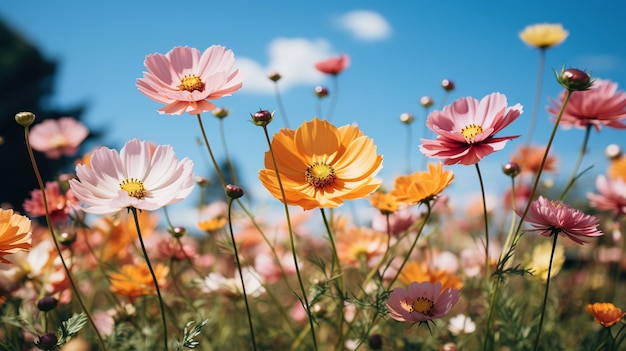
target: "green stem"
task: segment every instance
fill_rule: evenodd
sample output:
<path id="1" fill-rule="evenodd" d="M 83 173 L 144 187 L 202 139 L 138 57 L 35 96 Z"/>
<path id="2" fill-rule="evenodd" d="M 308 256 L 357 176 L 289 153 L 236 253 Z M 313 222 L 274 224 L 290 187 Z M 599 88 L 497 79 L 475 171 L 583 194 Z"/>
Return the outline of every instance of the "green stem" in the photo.
<path id="1" fill-rule="evenodd" d="M 247 313 L 247 317 L 252 341 L 253 350 L 257 350 L 251 314 L 244 281 L 240 260 L 239 259 L 237 245 L 234 236 L 232 225 L 232 205 L 233 199 L 229 197 L 228 206 L 228 219 L 230 235 L 237 267 L 238 269 L 240 279 L 242 286 L 242 291 Z"/>
<path id="2" fill-rule="evenodd" d="M 309 324 L 310 332 L 314 348 L 314 350 L 317 350 L 317 342 L 314 325 L 313 317 L 311 313 L 308 299 L 300 271 L 295 247 L 295 243 L 293 229 L 290 217 L 286 196 L 273 150 L 266 124 L 263 128 L 268 145 L 274 168 L 280 190 L 286 218 L 289 235 L 290 246 L 294 262 L 297 277 L 302 296 L 302 300 L 301 301 L 307 313 Z"/>
<path id="3" fill-rule="evenodd" d="M 220 182 L 225 192 L 226 186 L 227 184 L 223 175 L 215 158 L 209 143 L 203 124 L 200 114 L 197 114 L 197 118 L 203 139 L 206 147 L 210 156 L 211 160 L 213 164 Z"/>
<path id="4" fill-rule="evenodd" d="M 321 213 L 331 246 L 332 254 L 331 275 L 331 279 L 337 279 L 338 282 L 336 286 L 340 298 L 338 304 L 338 338 L 336 349 L 340 349 L 340 347 L 343 343 L 344 310 L 345 290 L 345 283 L 343 274 L 337 251 L 335 236 L 330 224 L 326 216 L 324 209 L 320 208 Z M 337 272 L 335 274 L 335 267 Z"/>
<path id="5" fill-rule="evenodd" d="M 133 207 L 129 207 L 129 210 L 132 212 L 141 248 L 149 270 L 157 293 L 160 309 L 161 318 L 163 327 L 163 335 L 164 351 L 168 351 L 168 340 L 167 333 L 168 335 L 165 313 L 165 306 L 162 297 L 157 279 L 152 266 L 146 249 L 143 240 L 139 223 L 137 209 Z"/>
<path id="6" fill-rule="evenodd" d="M 24 126 L 24 133 L 26 148 L 42 195 L 42 199 L 44 206 L 45 216 L 48 229 L 51 235 L 60 260 L 73 291 L 82 309 L 89 321 L 92 327 L 95 332 L 102 350 L 106 350 L 104 341 L 82 299 L 78 289 L 64 258 L 57 238 L 54 232 L 50 219 L 49 211 L 45 189 L 45 187 L 32 150 L 29 140 L 29 126 Z"/>
<path id="7" fill-rule="evenodd" d="M 481 192 L 483 208 L 483 215 L 485 230 L 485 280 L 488 281 L 489 279 L 490 257 L 489 254 L 489 230 L 488 213 L 486 201 L 486 197 L 483 179 L 481 173 L 478 162 L 475 166 L 479 180 Z"/>
<path id="8" fill-rule="evenodd" d="M 535 91 L 535 96 L 532 116 L 527 136 L 527 144 L 531 143 L 538 116 L 540 102 L 543 82 L 543 73 L 545 65 L 545 57 L 546 52 L 545 48 L 540 48 L 539 61 L 537 77 L 537 85 Z"/>
<path id="9" fill-rule="evenodd" d="M 546 285 L 545 289 L 544 296 L 539 324 L 537 333 L 534 345 L 533 350 L 538 350 L 542 327 L 544 319 L 548 296 L 549 288 L 551 277 L 551 273 L 554 254 L 557 243 L 558 235 L 559 235 L 558 231 L 553 231 L 552 235 L 554 236 L 550 259 L 548 268 Z"/>

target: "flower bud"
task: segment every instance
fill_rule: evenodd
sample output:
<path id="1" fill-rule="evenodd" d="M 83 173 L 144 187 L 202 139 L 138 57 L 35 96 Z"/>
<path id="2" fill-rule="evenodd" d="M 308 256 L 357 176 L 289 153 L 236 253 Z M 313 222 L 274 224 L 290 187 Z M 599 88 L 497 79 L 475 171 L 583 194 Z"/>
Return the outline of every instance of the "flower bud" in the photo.
<path id="1" fill-rule="evenodd" d="M 55 297 L 51 296 L 46 296 L 42 298 L 37 302 L 37 307 L 40 311 L 47 312 L 52 310 L 57 306 L 58 302 L 58 301 Z"/>
<path id="2" fill-rule="evenodd" d="M 414 116 L 410 113 L 402 113 L 400 116 L 400 120 L 402 123 L 409 124 L 414 121 Z"/>
<path id="3" fill-rule="evenodd" d="M 502 167 L 502 169 L 503 173 L 508 176 L 513 178 L 517 176 L 521 171 L 521 168 L 519 164 L 515 162 L 510 162 L 506 164 Z"/>
<path id="4" fill-rule="evenodd" d="M 447 91 L 451 91 L 455 89 L 455 84 L 451 81 L 447 79 L 443 79 L 441 84 L 444 90 Z"/>
<path id="5" fill-rule="evenodd" d="M 245 194 L 242 188 L 236 185 L 228 184 L 226 187 L 226 192 L 229 197 L 233 199 L 236 199 L 241 197 Z"/>
<path id="6" fill-rule="evenodd" d="M 221 119 L 227 117 L 229 114 L 229 110 L 225 108 L 221 107 L 218 107 L 212 110 L 212 114 L 216 117 Z"/>
<path id="7" fill-rule="evenodd" d="M 38 340 L 39 341 L 35 341 L 35 344 L 39 349 L 48 351 L 53 350 L 55 350 L 57 345 L 58 339 L 55 333 L 47 333 L 42 335 L 41 335 Z"/>
<path id="8" fill-rule="evenodd" d="M 20 112 L 15 115 L 15 119 L 17 123 L 24 127 L 28 127 L 29 126 L 33 123 L 35 119 L 35 115 L 31 112 Z"/>
<path id="9" fill-rule="evenodd" d="M 175 227 L 168 229 L 168 231 L 174 238 L 179 238 L 185 235 L 186 235 L 187 231 L 185 227 Z"/>
<path id="10" fill-rule="evenodd" d="M 326 97 L 329 93 L 327 88 L 322 86 L 316 86 L 314 91 L 316 96 L 320 98 Z"/>
<path id="11" fill-rule="evenodd" d="M 371 334 L 368 340 L 368 345 L 371 350 L 378 350 L 382 349 L 383 342 L 382 337 L 380 334 Z"/>
<path id="12" fill-rule="evenodd" d="M 269 74 L 268 77 L 271 81 L 276 82 L 282 78 L 280 74 L 279 73 L 274 71 Z"/>
<path id="13" fill-rule="evenodd" d="M 424 96 L 420 98 L 420 103 L 423 107 L 427 108 L 433 105 L 434 103 L 433 99 L 431 97 L 427 96 Z"/>
<path id="14" fill-rule="evenodd" d="M 555 72 L 557 80 L 564 88 L 570 91 L 582 91 L 587 90 L 594 84 L 589 74 L 581 70 L 573 68 L 563 69 L 559 73 Z"/>
<path id="15" fill-rule="evenodd" d="M 205 177 L 201 176 L 197 176 L 195 179 L 196 184 L 202 187 L 205 186 L 207 186 L 209 183 L 209 179 Z"/>
<path id="16" fill-rule="evenodd" d="M 621 148 L 616 144 L 612 144 L 607 146 L 605 150 L 605 154 L 610 160 L 614 160 L 619 158 L 621 155 Z"/>
<path id="17" fill-rule="evenodd" d="M 267 110 L 260 110 L 251 115 L 254 124 L 258 126 L 265 126 L 269 124 L 273 119 L 274 117 L 274 113 L 271 113 Z"/>
<path id="18" fill-rule="evenodd" d="M 58 239 L 61 244 L 66 246 L 70 246 L 71 245 L 75 242 L 77 237 L 76 233 L 72 232 L 63 232 L 58 235 Z"/>

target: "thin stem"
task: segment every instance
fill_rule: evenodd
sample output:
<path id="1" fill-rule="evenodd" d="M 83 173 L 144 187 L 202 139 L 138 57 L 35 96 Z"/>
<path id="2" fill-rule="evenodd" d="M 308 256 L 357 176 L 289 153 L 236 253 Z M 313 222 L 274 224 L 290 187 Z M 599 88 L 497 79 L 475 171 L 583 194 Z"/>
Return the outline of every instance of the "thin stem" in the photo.
<path id="1" fill-rule="evenodd" d="M 251 314 L 244 281 L 240 260 L 239 259 L 237 245 L 235 241 L 232 225 L 232 205 L 233 199 L 229 197 L 228 206 L 228 218 L 229 230 L 235 258 L 242 287 L 242 291 L 247 313 L 247 317 L 252 341 L 253 350 L 257 350 Z"/>
<path id="2" fill-rule="evenodd" d="M 292 253 L 295 268 L 298 281 L 302 296 L 302 303 L 307 313 L 309 324 L 310 332 L 314 348 L 314 350 L 317 350 L 317 343 L 313 319 L 310 309 L 308 298 L 305 290 L 300 271 L 296 253 L 293 229 L 291 221 L 286 197 L 284 189 L 273 150 L 271 141 L 267 130 L 267 126 L 264 125 L 263 128 L 265 137 L 268 144 L 269 150 L 272 160 L 279 187 L 281 192 L 282 202 L 284 206 L 289 235 L 290 246 Z"/>
<path id="3" fill-rule="evenodd" d="M 34 156 L 29 140 L 29 126 L 24 126 L 24 133 L 26 148 L 42 195 L 42 199 L 44 206 L 45 216 L 48 230 L 52 237 L 58 255 L 70 284 L 82 310 L 85 314 L 95 332 L 102 350 L 106 350 L 103 338 L 97 328 L 94 321 L 84 303 L 74 280 L 62 254 L 60 245 L 52 227 L 46 193 L 44 184 Z"/>
<path id="4" fill-rule="evenodd" d="M 320 208 L 321 213 L 331 246 L 332 255 L 331 274 L 331 279 L 337 279 L 338 283 L 336 286 L 338 290 L 338 294 L 340 298 L 338 306 L 339 313 L 338 324 L 339 331 L 338 332 L 339 335 L 337 343 L 337 349 L 339 349 L 343 339 L 344 311 L 343 305 L 345 297 L 345 283 L 343 274 L 337 251 L 334 233 L 326 216 L 324 209 Z M 337 272 L 335 275 L 335 267 Z"/>
<path id="5" fill-rule="evenodd" d="M 162 297 L 157 279 L 152 266 L 146 249 L 143 240 L 139 223 L 137 209 L 133 207 L 129 207 L 129 210 L 132 212 L 141 248 L 149 270 L 157 293 L 159 304 L 161 317 L 163 328 L 163 334 L 164 350 L 167 351 L 168 347 L 167 326 L 165 314 L 165 306 Z"/>
<path id="6" fill-rule="evenodd" d="M 284 125 L 286 128 L 290 128 L 287 115 L 282 100 L 279 87 L 278 86 L 278 82 L 275 82 L 275 92 L 277 103 L 281 117 L 282 117 Z"/>
<path id="7" fill-rule="evenodd" d="M 485 230 L 485 280 L 488 281 L 489 279 L 490 257 L 489 254 L 489 230 L 488 213 L 486 201 L 486 197 L 483 179 L 480 170 L 479 164 L 476 162 L 475 166 L 479 180 L 481 192 L 483 208 L 483 215 Z"/>
<path id="8" fill-rule="evenodd" d="M 199 115 L 198 113 L 197 118 L 203 139 L 206 147 L 208 151 L 212 162 L 216 171 L 216 173 L 224 190 L 225 191 L 227 183 L 226 182 L 221 171 L 217 162 L 214 156 L 207 137 L 200 114 Z"/>
<path id="9" fill-rule="evenodd" d="M 542 93 L 542 89 L 545 63 L 546 49 L 544 48 L 540 48 L 539 53 L 539 61 L 537 77 L 537 85 L 535 91 L 535 96 L 532 116 L 528 131 L 526 144 L 530 144 L 531 143 L 538 116 L 540 102 Z"/>
<path id="10" fill-rule="evenodd" d="M 239 185 L 236 176 L 235 170 L 230 156 L 229 155 L 224 129 L 224 119 L 220 117 L 219 122 L 220 138 L 222 142 L 222 146 L 224 151 L 224 155 L 226 159 L 228 167 L 231 183 L 235 185 Z"/>
<path id="11" fill-rule="evenodd" d="M 586 129 L 584 138 L 580 153 L 576 163 L 568 180 L 561 196 L 560 200 L 563 201 L 577 178 L 577 173 L 586 152 L 592 126 L 593 125 L 589 124 Z"/>
<path id="12" fill-rule="evenodd" d="M 333 85 L 333 89 L 331 92 L 331 101 L 330 101 L 326 119 L 329 121 L 331 121 L 338 99 L 338 79 L 337 75 L 333 75 L 332 77 Z"/>
<path id="13" fill-rule="evenodd" d="M 555 249 L 557 244 L 558 235 L 559 235 L 558 231 L 553 231 L 552 235 L 554 236 L 548 270 L 547 274 L 547 278 L 542 307 L 540 319 L 537 334 L 534 345 L 533 350 L 538 350 L 539 342 L 541 334 L 544 319 L 548 296 L 550 282 L 551 276 L 552 265 L 554 256 Z"/>

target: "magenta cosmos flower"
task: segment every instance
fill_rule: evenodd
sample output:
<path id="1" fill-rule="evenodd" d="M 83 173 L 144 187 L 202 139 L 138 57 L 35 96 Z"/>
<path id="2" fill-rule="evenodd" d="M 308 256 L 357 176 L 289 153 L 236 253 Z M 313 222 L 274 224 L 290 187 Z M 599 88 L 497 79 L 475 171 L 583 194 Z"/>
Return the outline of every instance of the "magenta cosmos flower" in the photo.
<path id="1" fill-rule="evenodd" d="M 344 54 L 339 57 L 330 58 L 326 60 L 319 62 L 315 64 L 316 69 L 323 73 L 333 75 L 337 75 L 343 71 L 343 70 L 349 66 L 350 60 L 348 55 Z"/>
<path id="2" fill-rule="evenodd" d="M 197 114 L 213 110 L 216 106 L 208 100 L 213 100 L 230 95 L 242 87 L 242 75 L 238 70 L 232 71 L 235 61 L 233 52 L 222 46 L 211 46 L 201 54 L 198 49 L 187 47 L 176 47 L 164 55 L 157 53 L 146 56 L 144 63 L 148 71 L 144 73 L 144 78 L 137 78 L 137 87 L 144 94 L 154 100 L 167 105 L 157 111 L 164 114 L 179 115 L 184 113 Z"/>
<path id="3" fill-rule="evenodd" d="M 532 233 L 538 233 L 546 237 L 556 234 L 566 237 L 579 244 L 587 243 L 581 238 L 602 236 L 604 234 L 597 229 L 599 221 L 595 216 L 588 215 L 577 209 L 573 209 L 562 202 L 558 201 L 551 201 L 541 196 L 532 202 L 524 221 L 530 224 L 534 228 L 526 231 Z M 519 216 L 523 215 L 520 211 L 516 210 Z"/>
<path id="4" fill-rule="evenodd" d="M 423 139 L 419 149 L 427 156 L 442 159 L 445 165 L 459 164 L 470 165 L 478 163 L 484 157 L 503 148 L 508 140 L 514 139 L 519 136 L 494 137 L 493 136 L 520 116 L 522 112 L 522 106 L 518 104 L 508 108 L 506 96 L 499 93 L 492 93 L 479 101 L 471 97 L 462 98 L 445 107 L 442 111 L 434 111 L 428 116 L 426 124 L 431 130 L 437 134 L 437 138 L 433 140 Z"/>
<path id="5" fill-rule="evenodd" d="M 625 129 L 626 125 L 622 122 L 626 117 L 626 92 L 622 91 L 618 91 L 618 85 L 608 80 L 595 79 L 592 86 L 588 90 L 572 92 L 560 122 L 560 125 L 566 128 L 574 127 L 584 129 L 592 125 L 598 131 L 604 126 L 620 129 Z M 552 98 L 551 105 L 547 109 L 553 116 L 557 117 L 567 93 L 567 89 L 560 93 L 558 102 Z"/>
<path id="6" fill-rule="evenodd" d="M 459 301 L 460 295 L 458 289 L 448 288 L 442 291 L 442 286 L 440 282 L 433 283 L 429 282 L 413 282 L 408 285 L 408 289 L 396 288 L 391 292 L 387 305 L 389 310 L 390 317 L 398 321 L 417 322 L 425 322 L 442 317 L 448 314 L 453 306 Z"/>
<path id="7" fill-rule="evenodd" d="M 109 215 L 114 214 L 125 208 L 133 207 L 142 210 L 154 210 L 181 201 L 191 193 L 194 183 L 192 168 L 193 162 L 186 158 L 180 161 L 176 157 L 172 147 L 168 145 L 160 145 L 155 147 L 148 142 L 132 139 L 126 143 L 119 153 L 115 150 L 103 147 L 92 152 L 91 161 L 91 166 L 80 164 L 76 166 L 76 174 L 78 179 L 73 179 L 69 181 L 71 189 L 77 199 L 88 206 L 84 208 L 85 212 L 101 215 Z"/>
<path id="8" fill-rule="evenodd" d="M 599 175 L 596 179 L 596 187 L 599 193 L 600 194 L 592 193 L 588 193 L 587 197 L 590 201 L 591 206 L 599 210 L 610 210 L 613 215 L 622 215 L 626 214 L 626 184 L 621 178 L 610 179 L 603 175 Z"/>
<path id="9" fill-rule="evenodd" d="M 86 126 L 72 117 L 63 117 L 57 120 L 51 119 L 44 120 L 40 123 L 33 126 L 29 133 L 29 143 L 34 150 L 44 153 L 48 158 L 57 159 L 63 156 L 75 156 L 80 145 L 90 133 Z"/>

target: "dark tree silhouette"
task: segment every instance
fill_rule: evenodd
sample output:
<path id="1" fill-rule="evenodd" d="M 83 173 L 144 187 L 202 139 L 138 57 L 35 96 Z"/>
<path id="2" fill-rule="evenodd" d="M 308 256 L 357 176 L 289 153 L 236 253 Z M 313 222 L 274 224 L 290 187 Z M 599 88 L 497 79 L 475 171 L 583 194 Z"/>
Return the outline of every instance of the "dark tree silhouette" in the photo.
<path id="1" fill-rule="evenodd" d="M 49 101 L 53 93 L 53 85 L 58 63 L 44 57 L 34 45 L 0 19 L 0 137 L 2 141 L 0 147 L 0 204 L 22 211 L 23 201 L 29 197 L 30 191 L 38 187 L 30 161 L 25 147 L 24 128 L 15 122 L 14 115 L 22 111 L 31 111 L 37 116 L 35 124 L 49 118 L 57 119 L 66 115 L 79 119 L 84 109 L 84 105 L 61 110 L 51 108 Z M 53 180 L 70 160 L 63 158 L 51 160 L 36 152 L 35 153 L 38 165 L 44 181 Z"/>

